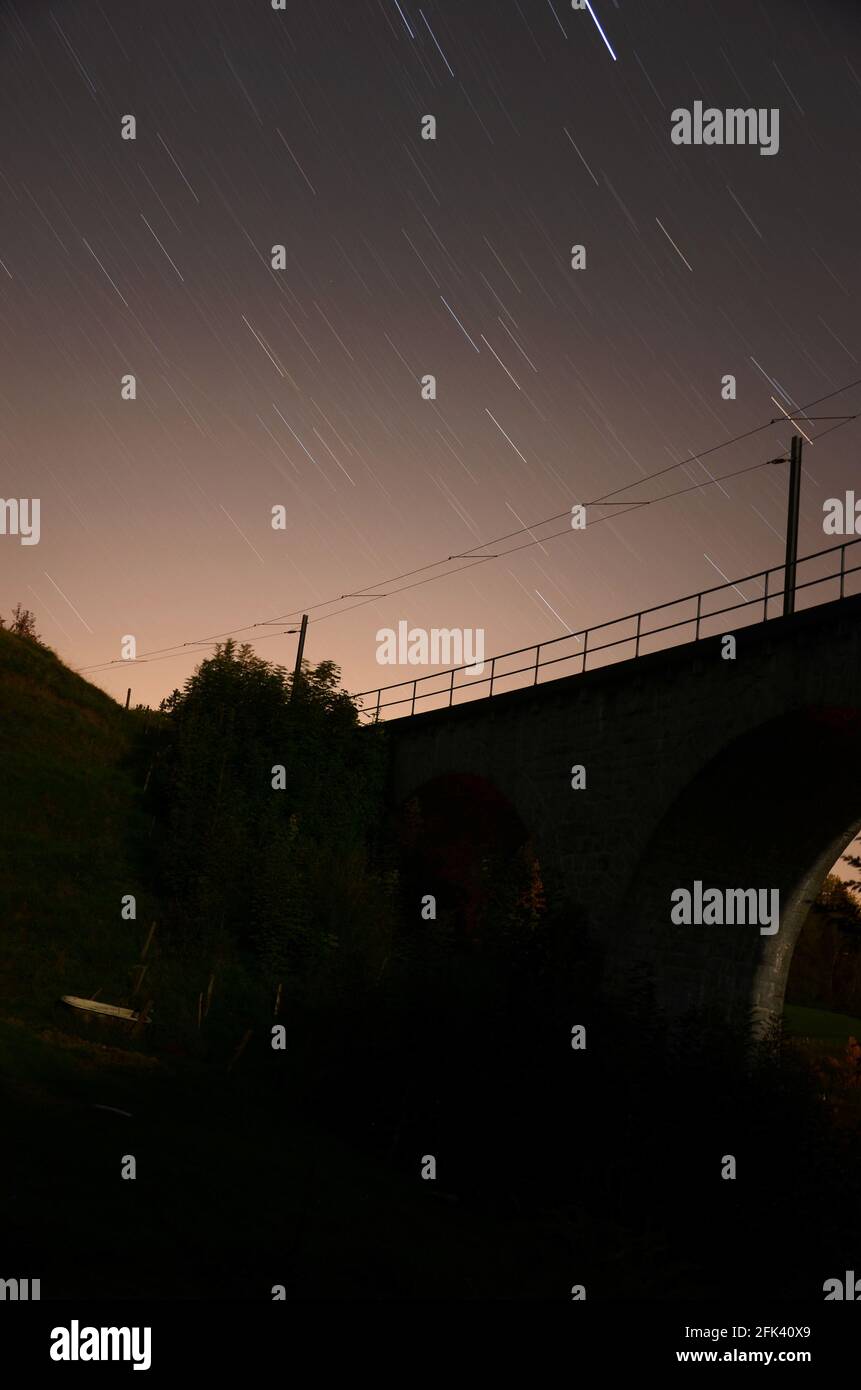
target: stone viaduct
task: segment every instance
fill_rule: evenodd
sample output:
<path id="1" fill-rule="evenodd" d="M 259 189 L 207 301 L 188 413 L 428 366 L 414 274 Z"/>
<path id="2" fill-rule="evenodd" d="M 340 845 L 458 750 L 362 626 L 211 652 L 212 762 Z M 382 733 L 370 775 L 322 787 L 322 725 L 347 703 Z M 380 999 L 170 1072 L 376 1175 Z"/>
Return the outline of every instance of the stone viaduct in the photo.
<path id="1" fill-rule="evenodd" d="M 515 807 L 539 858 L 549 900 L 568 908 L 601 949 L 606 990 L 617 991 L 644 968 L 666 1013 L 712 1012 L 733 1029 L 761 1031 L 780 1015 L 793 947 L 826 872 L 861 828 L 861 595 L 736 630 L 737 658 L 723 659 L 719 635 L 542 684 L 390 721 L 392 804 L 400 804 L 440 777 L 466 773 L 489 781 Z M 672 925 L 670 894 L 697 881 L 710 888 L 776 888 L 781 896 L 778 933 L 762 936 L 756 925 Z M 586 788 L 573 790 L 571 768 L 585 766 Z"/>

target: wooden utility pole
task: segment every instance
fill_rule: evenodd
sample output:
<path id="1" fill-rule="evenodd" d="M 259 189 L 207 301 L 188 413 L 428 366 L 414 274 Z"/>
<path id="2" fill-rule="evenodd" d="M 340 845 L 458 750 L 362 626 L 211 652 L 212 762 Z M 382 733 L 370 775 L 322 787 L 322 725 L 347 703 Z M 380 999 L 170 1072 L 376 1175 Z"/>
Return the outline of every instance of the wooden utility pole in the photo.
<path id="1" fill-rule="evenodd" d="M 783 615 L 788 616 L 794 613 L 795 603 L 796 570 L 798 539 L 800 493 L 801 479 L 802 437 L 794 435 L 791 442 L 790 468 L 786 539 Z"/>
<path id="2" fill-rule="evenodd" d="M 298 647 L 291 690 L 291 703 L 295 699 L 297 687 L 301 677 L 301 671 L 305 642 L 308 620 L 308 614 L 303 614 L 302 616 Z"/>

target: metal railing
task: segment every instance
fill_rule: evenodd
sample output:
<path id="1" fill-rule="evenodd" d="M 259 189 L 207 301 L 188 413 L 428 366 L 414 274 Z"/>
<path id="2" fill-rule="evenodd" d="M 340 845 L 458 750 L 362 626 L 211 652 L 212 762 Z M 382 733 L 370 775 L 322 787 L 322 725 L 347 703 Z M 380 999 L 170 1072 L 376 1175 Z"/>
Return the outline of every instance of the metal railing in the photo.
<path id="1" fill-rule="evenodd" d="M 458 686 L 456 676 L 475 670 L 475 662 L 388 685 L 354 696 L 357 700 L 371 702 L 360 707 L 361 713 L 376 723 L 384 710 L 406 705 L 410 708 L 398 718 L 415 715 L 418 701 L 438 699 L 443 701 L 432 708 L 446 708 L 478 698 L 489 698 L 502 692 L 504 682 L 508 690 L 540 685 L 539 671 L 569 662 L 576 663 L 573 671 L 556 673 L 557 680 L 566 674 L 579 674 L 617 660 L 625 660 L 718 634 L 709 630 L 713 621 L 730 613 L 762 609 L 749 620 L 754 624 L 782 614 L 784 589 L 771 587 L 772 576 L 785 574 L 785 565 L 779 565 L 690 595 L 552 639 L 491 657 L 489 675 L 473 675 Z M 849 597 L 846 584 L 850 577 L 861 572 L 861 563 L 847 567 L 845 553 L 861 543 L 861 537 L 814 553 L 796 560 L 795 596 L 829 583 L 838 585 L 838 594 L 805 605 L 811 607 Z M 801 567 L 831 557 L 839 557 L 839 569 L 799 583 Z M 696 604 L 693 613 L 660 626 L 643 626 L 650 617 L 687 604 Z M 741 602 L 713 609 L 708 606 L 714 596 L 733 589 L 741 595 Z M 595 645 L 594 635 L 625 624 L 634 624 L 632 632 Z M 691 635 L 650 645 L 650 640 L 684 628 L 692 629 Z M 738 586 L 758 583 L 764 592 L 746 600 Z M 528 662 L 511 670 L 500 669 L 505 662 L 529 654 Z M 382 701 L 383 694 L 406 689 L 403 696 Z M 560 644 L 581 643 L 576 651 L 565 653 Z M 436 681 L 444 684 L 436 690 L 418 689 Z M 615 652 L 615 656 L 596 660 L 604 652 Z M 778 613 L 770 613 L 770 607 L 779 604 Z M 486 686 L 488 690 L 476 697 L 476 692 Z M 622 647 L 633 647 L 629 652 L 618 652 Z M 719 632 L 724 633 L 727 626 L 719 624 Z M 456 702 L 455 694 L 467 697 Z M 554 654 L 542 658 L 549 648 Z"/>

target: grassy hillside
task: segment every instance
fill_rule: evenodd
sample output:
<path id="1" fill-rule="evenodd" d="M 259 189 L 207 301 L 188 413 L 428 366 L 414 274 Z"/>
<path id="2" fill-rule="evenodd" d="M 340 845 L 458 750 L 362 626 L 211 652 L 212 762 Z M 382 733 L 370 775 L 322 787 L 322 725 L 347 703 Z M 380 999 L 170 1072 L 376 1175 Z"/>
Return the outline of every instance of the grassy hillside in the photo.
<path id="1" fill-rule="evenodd" d="M 149 824 L 143 810 L 141 791 L 145 773 L 145 740 L 142 716 L 125 712 L 116 702 L 64 666 L 50 650 L 0 629 L 0 995 L 3 1011 L 44 1023 L 52 1013 L 60 994 L 73 993 L 120 1002 L 129 992 L 129 972 L 137 957 L 150 905 L 142 889 L 142 856 Z M 121 896 L 130 892 L 137 896 L 138 921 L 121 920 Z"/>

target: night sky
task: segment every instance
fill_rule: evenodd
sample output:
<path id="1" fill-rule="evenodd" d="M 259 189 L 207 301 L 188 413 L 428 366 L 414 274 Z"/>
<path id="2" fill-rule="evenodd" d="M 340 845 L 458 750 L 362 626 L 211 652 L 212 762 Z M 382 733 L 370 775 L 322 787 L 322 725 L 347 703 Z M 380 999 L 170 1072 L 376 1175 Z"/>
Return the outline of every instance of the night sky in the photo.
<path id="1" fill-rule="evenodd" d="M 205 647 L 133 666 L 117 662 L 126 633 L 143 654 L 310 609 L 307 658 L 339 662 L 348 688 L 361 691 L 407 673 L 375 662 L 377 629 L 396 625 L 485 628 L 488 654 L 545 639 L 782 562 L 787 468 L 766 466 L 718 487 L 709 481 L 789 451 L 789 422 L 644 483 L 642 479 L 782 414 L 861 378 L 858 299 L 861 282 L 861 9 L 855 0 L 593 0 L 594 15 L 558 0 L 295 0 L 277 12 L 268 0 L 90 0 L 43 3 L 0 3 L 0 450 L 0 496 L 41 498 L 41 543 L 0 535 L 0 609 L 33 608 L 44 641 L 116 696 L 154 704 L 187 678 Z M 835 543 L 822 530 L 823 501 L 858 484 L 859 421 L 805 447 L 800 554 Z M 700 482 L 709 486 L 624 516 L 590 505 L 588 527 L 394 595 L 392 590 L 466 565 L 464 560 L 396 581 L 392 578 L 530 525 L 487 554 L 566 528 L 534 524 L 611 492 L 638 501 Z M 718 108 L 779 108 L 779 148 L 673 145 L 670 113 L 698 102 Z M 292 666 L 296 640 L 283 621 L 242 632 L 266 658 Z M 860 385 L 810 413 L 861 411 Z M 437 400 L 421 399 L 423 375 L 436 376 Z M 121 378 L 135 374 L 137 399 L 121 399 Z M 721 399 L 724 375 L 737 377 L 737 400 Z M 571 269 L 572 245 L 586 246 L 586 269 Z M 286 530 L 272 530 L 272 507 L 286 507 Z M 122 139 L 123 116 L 136 117 L 136 140 Z M 422 139 L 423 116 L 436 117 L 436 140 Z M 270 266 L 276 244 L 286 246 L 285 269 Z M 385 599 L 325 601 L 364 591 Z M 813 440 L 830 425 L 800 423 Z"/>

